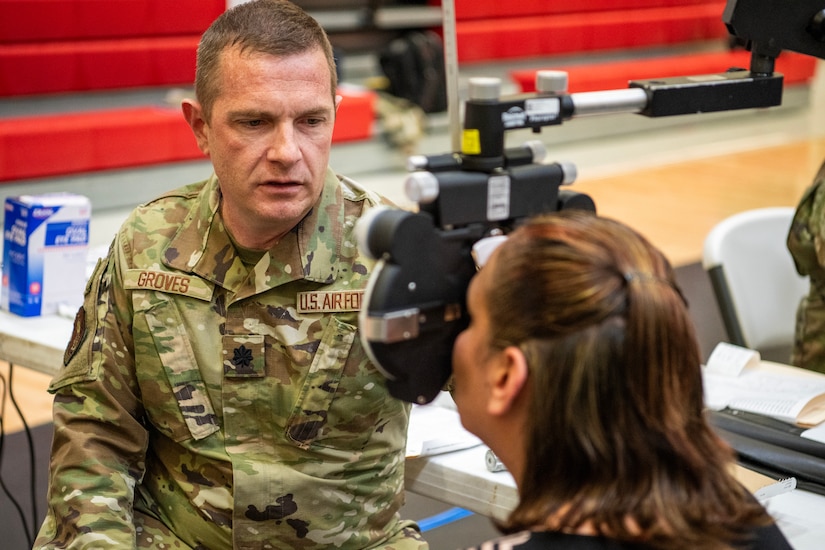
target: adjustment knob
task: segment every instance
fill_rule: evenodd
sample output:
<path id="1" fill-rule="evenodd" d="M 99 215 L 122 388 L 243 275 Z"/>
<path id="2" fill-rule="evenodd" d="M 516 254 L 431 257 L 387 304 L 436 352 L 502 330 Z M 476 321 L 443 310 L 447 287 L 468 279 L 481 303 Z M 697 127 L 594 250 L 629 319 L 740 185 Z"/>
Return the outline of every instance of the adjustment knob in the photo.
<path id="1" fill-rule="evenodd" d="M 439 195 L 439 183 L 437 177 L 430 172 L 423 171 L 414 172 L 407 177 L 404 186 L 407 197 L 412 201 L 421 204 L 427 204 L 433 202 Z"/>
<path id="2" fill-rule="evenodd" d="M 561 94 L 567 92 L 568 84 L 568 73 L 564 71 L 552 70 L 539 70 L 536 75 L 536 92 L 543 93 Z"/>
<path id="3" fill-rule="evenodd" d="M 825 8 L 813 15 L 807 27 L 808 32 L 818 41 L 825 42 Z"/>
<path id="4" fill-rule="evenodd" d="M 497 100 L 501 94 L 501 79 L 493 77 L 474 77 L 469 79 L 469 99 L 482 101 Z"/>

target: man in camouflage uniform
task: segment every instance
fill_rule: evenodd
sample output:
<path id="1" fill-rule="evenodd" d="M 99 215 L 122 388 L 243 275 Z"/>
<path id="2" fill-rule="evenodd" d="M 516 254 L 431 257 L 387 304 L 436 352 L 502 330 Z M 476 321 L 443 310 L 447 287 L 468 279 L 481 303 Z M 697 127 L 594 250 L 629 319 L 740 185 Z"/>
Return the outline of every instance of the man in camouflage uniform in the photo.
<path id="1" fill-rule="evenodd" d="M 809 276 L 810 284 L 809 294 L 802 299 L 797 310 L 795 337 L 792 355 L 792 363 L 796 366 L 825 373 L 825 164 L 823 164 L 812 185 L 807 189 L 796 210 L 787 239 L 787 245 L 800 275 Z"/>
<path id="2" fill-rule="evenodd" d="M 372 264 L 358 253 L 353 232 L 358 217 L 381 200 L 327 168 L 337 98 L 334 64 L 328 40 L 319 26 L 301 10 L 282 0 L 253 0 L 226 12 L 206 31 L 199 47 L 195 100 L 183 100 L 183 112 L 216 172 L 209 180 L 173 191 L 133 210 L 90 279 L 60 374 L 53 380 L 55 437 L 52 456 L 48 514 L 34 547 L 63 548 L 427 549 L 414 523 L 400 519 L 408 406 L 388 396 L 383 379 L 360 345 L 355 322 Z"/>

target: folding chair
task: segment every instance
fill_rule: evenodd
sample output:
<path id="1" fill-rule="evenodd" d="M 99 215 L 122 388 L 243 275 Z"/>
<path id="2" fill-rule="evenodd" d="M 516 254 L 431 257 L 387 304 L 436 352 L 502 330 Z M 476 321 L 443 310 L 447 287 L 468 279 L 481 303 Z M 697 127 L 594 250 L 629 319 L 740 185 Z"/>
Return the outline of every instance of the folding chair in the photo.
<path id="1" fill-rule="evenodd" d="M 808 279 L 797 274 L 786 240 L 795 209 L 791 207 L 770 207 L 741 212 L 718 223 L 709 233 L 704 241 L 703 266 L 708 274 L 730 343 L 759 351 L 765 359 L 789 363 L 794 336 L 796 310 L 801 298 L 808 292 Z"/>

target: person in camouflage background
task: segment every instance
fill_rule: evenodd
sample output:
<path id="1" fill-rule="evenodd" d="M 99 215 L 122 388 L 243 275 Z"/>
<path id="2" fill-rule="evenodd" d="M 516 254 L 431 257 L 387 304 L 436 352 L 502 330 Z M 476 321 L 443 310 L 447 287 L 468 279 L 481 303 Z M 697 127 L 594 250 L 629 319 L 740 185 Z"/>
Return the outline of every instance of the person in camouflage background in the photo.
<path id="1" fill-rule="evenodd" d="M 55 433 L 50 467 L 49 510 L 35 543 L 35 548 L 157 548 L 316 549 L 325 548 L 417 550 L 427 549 L 414 522 L 401 519 L 408 405 L 390 397 L 381 375 L 361 347 L 356 324 L 361 300 L 372 266 L 357 250 L 353 227 L 365 210 L 386 201 L 331 171 L 327 164 L 337 103 L 335 66 L 327 37 L 315 21 L 293 4 L 277 0 L 253 0 L 226 11 L 204 34 L 198 52 L 196 100 L 184 99 L 182 111 L 214 169 L 212 178 L 170 192 L 133 210 L 89 280 L 60 374 L 53 380 Z"/>
<path id="2" fill-rule="evenodd" d="M 787 238 L 787 246 L 793 258 L 798 273 L 803 276 L 809 276 L 810 288 L 808 295 L 802 298 L 797 310 L 794 342 L 791 361 L 795 366 L 825 373 L 825 164 L 823 164 L 810 187 L 805 192 L 796 209 Z"/>

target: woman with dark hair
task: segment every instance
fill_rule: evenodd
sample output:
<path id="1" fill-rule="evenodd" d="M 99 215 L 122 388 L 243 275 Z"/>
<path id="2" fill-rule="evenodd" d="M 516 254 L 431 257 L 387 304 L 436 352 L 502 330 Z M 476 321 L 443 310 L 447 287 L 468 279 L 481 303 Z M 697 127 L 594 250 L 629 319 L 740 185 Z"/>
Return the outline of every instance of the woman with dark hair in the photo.
<path id="1" fill-rule="evenodd" d="M 465 428 L 479 436 L 505 464 L 517 482 L 520 504 L 499 527 L 507 535 L 481 548 L 520 548 L 786 549 L 791 547 L 768 513 L 733 476 L 734 453 L 712 430 L 704 417 L 700 351 L 685 302 L 666 257 L 642 237 L 624 224 L 584 212 L 563 211 L 532 219 L 509 235 L 474 278 L 467 293 L 471 324 L 458 338 L 453 351 L 454 397 Z"/>

